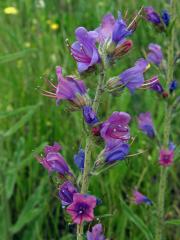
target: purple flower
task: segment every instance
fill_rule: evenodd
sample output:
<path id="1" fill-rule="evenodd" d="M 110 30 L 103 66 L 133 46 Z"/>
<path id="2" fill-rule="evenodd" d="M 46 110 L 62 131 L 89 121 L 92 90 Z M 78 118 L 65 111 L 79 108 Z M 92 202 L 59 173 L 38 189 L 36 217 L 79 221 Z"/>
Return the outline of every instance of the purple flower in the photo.
<path id="1" fill-rule="evenodd" d="M 67 175 L 72 175 L 67 164 L 61 154 L 57 152 L 59 147 L 60 150 L 60 145 L 57 146 L 57 143 L 56 145 L 50 146 L 46 146 L 44 150 L 45 154 L 46 155 L 42 157 L 38 156 L 37 159 L 49 172 L 55 171 L 64 176 L 64 175 L 69 174 Z"/>
<path id="2" fill-rule="evenodd" d="M 67 181 L 63 183 L 59 188 L 59 197 L 61 201 L 63 206 L 66 206 L 72 203 L 73 201 L 73 197 L 74 193 L 77 193 L 77 190 L 74 186 L 70 181 Z"/>
<path id="3" fill-rule="evenodd" d="M 114 144 L 114 146 L 106 147 L 104 153 L 105 162 L 109 164 L 113 163 L 117 161 L 124 160 L 128 154 L 129 152 L 129 145 L 124 143 L 119 143 L 121 142 Z"/>
<path id="4" fill-rule="evenodd" d="M 112 36 L 112 40 L 115 44 L 119 44 L 123 39 L 130 35 L 131 35 L 132 31 L 130 30 L 128 30 L 127 26 L 124 20 L 123 20 L 120 12 L 118 12 L 118 18 L 115 22 L 113 29 Z"/>
<path id="5" fill-rule="evenodd" d="M 93 220 L 94 218 L 94 209 L 96 206 L 96 199 L 94 196 L 77 193 L 76 192 L 73 196 L 73 202 L 66 208 L 67 212 L 71 215 L 73 222 L 77 224 L 81 224 L 85 221 L 89 222 Z"/>
<path id="6" fill-rule="evenodd" d="M 105 240 L 105 236 L 103 235 L 103 231 L 102 224 L 97 224 L 92 227 L 92 231 L 87 231 L 87 240 Z"/>
<path id="7" fill-rule="evenodd" d="M 165 167 L 172 165 L 174 156 L 174 150 L 170 149 L 172 150 L 168 149 L 161 149 L 160 152 L 159 160 L 159 164 Z"/>
<path id="8" fill-rule="evenodd" d="M 93 110 L 91 106 L 85 106 L 81 109 L 83 109 L 83 115 L 86 122 L 88 124 L 91 126 L 92 126 L 98 122 L 99 121 L 97 117 L 95 112 Z"/>
<path id="9" fill-rule="evenodd" d="M 147 135 L 149 136 L 147 137 L 153 138 L 155 137 L 155 133 L 153 124 L 150 112 L 145 112 L 147 113 L 141 113 L 138 118 L 138 124 L 140 129 Z"/>
<path id="10" fill-rule="evenodd" d="M 56 68 L 56 72 L 58 80 L 58 84 L 56 88 L 56 98 L 58 103 L 62 100 L 68 100 L 76 106 L 81 107 L 87 104 L 89 100 L 87 95 L 86 88 L 83 81 L 82 80 L 78 80 L 73 77 L 69 76 L 65 77 L 62 76 L 62 69 L 60 66 Z"/>
<path id="11" fill-rule="evenodd" d="M 112 14 L 108 14 L 104 16 L 101 24 L 100 27 L 95 30 L 98 34 L 97 41 L 101 43 L 103 43 L 109 40 L 110 40 L 116 45 L 117 45 L 128 36 L 133 32 L 130 30 L 128 30 L 128 28 L 124 20 L 123 20 L 120 12 L 118 12 L 118 17 L 116 21 L 114 17 Z"/>
<path id="12" fill-rule="evenodd" d="M 129 124 L 131 118 L 129 114 L 125 112 L 113 112 L 111 116 L 102 124 L 100 134 L 101 132 L 101 136 L 105 141 L 105 142 L 108 147 L 116 145 L 114 144 L 116 143 L 122 143 L 127 142 L 130 138 L 130 133 L 128 124 Z"/>
<path id="13" fill-rule="evenodd" d="M 170 15 L 168 11 L 167 10 L 163 10 L 161 14 L 161 17 L 165 25 L 168 26 L 170 21 Z"/>
<path id="14" fill-rule="evenodd" d="M 154 11 L 156 10 L 152 9 L 154 8 L 150 6 L 149 7 L 145 7 L 144 10 L 145 15 L 146 19 L 156 25 L 157 25 L 161 23 L 161 19 L 158 13 Z"/>
<path id="15" fill-rule="evenodd" d="M 171 93 L 175 90 L 177 89 L 177 82 L 178 81 L 174 80 L 170 82 L 169 87 L 169 92 Z"/>
<path id="16" fill-rule="evenodd" d="M 126 70 L 119 75 L 119 80 L 117 85 L 120 84 L 124 85 L 126 87 L 131 91 L 133 91 L 137 88 L 139 88 L 143 85 L 144 81 L 144 76 L 143 74 L 146 70 L 148 66 L 148 62 L 144 59 L 143 58 L 136 61 L 135 66 Z"/>
<path id="17" fill-rule="evenodd" d="M 176 145 L 172 142 L 170 140 L 169 145 L 169 150 L 173 150 L 174 151 L 176 147 Z"/>
<path id="18" fill-rule="evenodd" d="M 83 149 L 81 148 L 80 148 L 77 154 L 74 155 L 74 161 L 78 168 L 82 171 L 83 171 L 84 167 L 85 153 Z"/>
<path id="19" fill-rule="evenodd" d="M 155 76 L 153 77 L 148 81 L 152 83 L 150 87 L 151 90 L 152 88 L 152 90 L 157 92 L 161 94 L 165 91 L 164 90 L 160 82 L 159 81 L 157 76 Z"/>
<path id="20" fill-rule="evenodd" d="M 81 73 L 87 70 L 94 65 L 98 63 L 99 63 L 100 59 L 98 51 L 95 44 L 95 36 L 98 35 L 94 32 L 89 32 L 83 27 L 78 27 L 75 32 L 77 41 L 72 44 L 71 49 L 71 53 L 75 60 L 76 60 L 78 67 L 78 71 Z"/>
<path id="21" fill-rule="evenodd" d="M 142 203 L 144 203 L 148 205 L 152 205 L 152 201 L 147 197 L 138 191 L 134 190 L 136 191 L 133 191 L 133 199 L 134 203 L 138 205 Z"/>
<path id="22" fill-rule="evenodd" d="M 151 43 L 151 45 L 150 43 L 148 47 L 149 51 L 149 54 L 148 52 L 147 59 L 148 61 L 153 63 L 157 65 L 160 65 L 163 59 L 163 54 L 161 50 L 161 46 L 160 45 Z"/>
<path id="23" fill-rule="evenodd" d="M 48 145 L 46 146 L 45 146 L 44 150 L 45 154 L 48 154 L 50 152 L 59 152 L 62 148 L 59 144 L 55 142 L 53 146 Z"/>

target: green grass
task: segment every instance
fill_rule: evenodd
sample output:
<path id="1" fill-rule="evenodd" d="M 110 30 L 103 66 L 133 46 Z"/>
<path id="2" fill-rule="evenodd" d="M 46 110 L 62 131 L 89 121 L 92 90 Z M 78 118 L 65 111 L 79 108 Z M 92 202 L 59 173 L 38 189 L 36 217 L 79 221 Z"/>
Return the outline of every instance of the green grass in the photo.
<path id="1" fill-rule="evenodd" d="M 91 30 L 97 27 L 103 15 L 108 12 L 116 14 L 119 8 L 124 14 L 127 9 L 130 16 L 142 6 L 149 5 L 149 1 L 141 0 L 114 1 L 106 0 L 99 1 L 69 0 L 45 0 L 45 8 L 38 8 L 33 0 L 21 1 L 0 1 L 0 20 L 1 24 L 0 33 L 0 60 L 1 84 L 0 93 L 1 97 L 0 106 L 0 148 L 1 180 L 0 191 L 2 203 L 0 207 L 0 239 L 4 240 L 15 239 L 22 240 L 37 239 L 58 239 L 67 240 L 74 239 L 73 235 L 74 227 L 68 224 L 70 220 L 62 209 L 58 199 L 56 186 L 52 182 L 47 173 L 35 160 L 35 156 L 41 152 L 45 144 L 57 141 L 63 146 L 63 155 L 72 168 L 78 173 L 73 161 L 73 156 L 78 149 L 80 144 L 84 145 L 82 125 L 83 121 L 80 112 L 69 112 L 64 104 L 57 107 L 54 100 L 44 97 L 40 93 L 39 87 L 47 89 L 46 79 L 51 79 L 56 83 L 55 72 L 55 67 L 59 65 L 63 66 L 64 74 L 76 74 L 76 65 L 70 55 L 65 43 L 67 37 L 71 43 L 75 40 L 74 31 L 77 26 L 84 26 Z M 164 117 L 163 104 L 154 92 L 146 91 L 139 91 L 131 96 L 126 90 L 121 96 L 111 97 L 106 93 L 102 100 L 99 114 L 104 121 L 113 111 L 127 111 L 132 115 L 131 132 L 136 138 L 130 153 L 136 153 L 140 150 L 149 149 L 146 153 L 136 156 L 112 169 L 92 178 L 89 192 L 97 196 L 103 200 L 103 204 L 97 208 L 96 212 L 104 226 L 107 237 L 119 240 L 152 240 L 156 217 L 156 205 L 159 175 L 158 156 L 158 148 L 156 143 L 148 139 L 137 130 L 136 116 L 141 112 L 150 111 L 159 134 L 161 137 L 163 130 L 162 124 Z M 121 59 L 107 74 L 107 78 L 120 73 L 123 70 L 133 65 L 137 58 L 142 57 L 142 50 L 146 48 L 150 42 L 165 44 L 164 35 L 158 34 L 142 20 L 133 36 L 134 47 L 130 54 Z M 180 185 L 177 174 L 180 168 L 177 160 L 170 171 L 166 196 L 166 218 L 169 222 L 165 230 L 166 240 L 171 239 L 178 240 L 180 235 L 178 230 L 179 220 L 171 220 L 178 218 L 180 211 L 178 205 Z M 148 196 L 154 203 L 153 207 L 137 206 L 130 204 L 131 191 L 137 184 L 144 169 L 147 169 L 140 185 L 140 190 Z M 173 120 L 171 137 L 178 145 L 178 112 L 175 120 Z M 93 91 L 96 85 L 96 78 L 93 74 L 86 80 L 86 84 L 90 89 L 90 95 L 93 95 Z M 19 11 L 19 15 L 4 15 L 3 8 L 15 5 Z M 152 0 L 151 4 L 159 11 L 167 6 L 163 1 Z M 58 31 L 52 31 L 47 23 L 48 19 L 58 23 L 60 27 Z M 149 73 L 149 77 L 157 71 L 153 69 Z M 166 46 L 163 53 L 166 57 Z M 176 79 L 179 73 L 176 71 Z"/>

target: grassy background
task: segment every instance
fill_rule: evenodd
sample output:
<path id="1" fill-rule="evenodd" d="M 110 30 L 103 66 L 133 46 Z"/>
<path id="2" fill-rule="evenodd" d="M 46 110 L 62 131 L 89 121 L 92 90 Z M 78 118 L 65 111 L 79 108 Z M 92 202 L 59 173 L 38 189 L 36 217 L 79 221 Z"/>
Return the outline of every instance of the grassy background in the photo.
<path id="1" fill-rule="evenodd" d="M 74 31 L 76 27 L 82 26 L 92 29 L 97 27 L 103 15 L 107 12 L 111 12 L 116 15 L 119 8 L 124 15 L 127 9 L 130 16 L 142 6 L 149 5 L 149 1 L 141 0 L 137 1 L 131 0 L 124 1 L 120 0 L 85 1 L 81 0 L 46 0 L 44 8 L 36 6 L 38 1 L 28 0 L 7 1 L 0 1 L 0 20 L 1 24 L 0 33 L 0 64 L 1 82 L 0 93 L 1 97 L 0 106 L 0 144 L 1 184 L 0 188 L 1 198 L 0 214 L 1 218 L 0 229 L 0 239 L 6 240 L 13 239 L 23 240 L 30 239 L 60 239 L 65 240 L 74 239 L 74 227 L 64 213 L 57 196 L 57 191 L 48 174 L 36 161 L 34 156 L 42 151 L 45 144 L 57 141 L 63 146 L 63 154 L 68 163 L 78 172 L 73 162 L 73 156 L 77 151 L 80 144 L 84 145 L 82 126 L 83 122 L 81 114 L 77 112 L 69 113 L 64 103 L 60 107 L 56 106 L 54 100 L 43 97 L 40 93 L 39 86 L 47 90 L 46 78 L 56 82 L 55 73 L 55 67 L 59 65 L 63 66 L 64 74 L 76 73 L 76 65 L 66 48 L 65 39 L 68 38 L 70 42 L 74 41 Z M 102 100 L 99 115 L 104 120 L 114 111 L 127 111 L 132 115 L 131 132 L 136 139 L 131 149 L 131 153 L 136 153 L 141 150 L 148 149 L 145 154 L 139 155 L 98 176 L 91 179 L 90 192 L 103 200 L 103 204 L 97 208 L 96 213 L 105 228 L 106 236 L 121 240 L 136 240 L 153 239 L 151 235 L 154 231 L 156 212 L 156 204 L 151 207 L 141 206 L 137 207 L 130 204 L 130 197 L 132 189 L 139 184 L 140 190 L 148 196 L 155 203 L 157 198 L 159 173 L 157 144 L 147 138 L 137 130 L 136 116 L 141 112 L 151 111 L 160 138 L 163 131 L 163 102 L 152 91 L 138 91 L 132 96 L 126 90 L 121 96 L 113 97 L 106 94 Z M 156 33 L 145 21 L 141 21 L 136 31 L 132 37 L 134 47 L 130 54 L 121 59 L 107 74 L 107 78 L 116 74 L 133 65 L 137 58 L 142 57 L 142 50 L 146 48 L 150 42 L 164 44 L 164 55 L 166 56 L 166 43 L 163 35 Z M 169 185 L 166 192 L 166 219 L 176 219 L 180 213 L 178 206 L 179 197 L 178 192 L 180 185 L 177 174 L 180 169 L 176 161 L 170 172 L 168 181 Z M 167 225 L 165 231 L 167 240 L 178 240 L 180 235 L 177 227 L 173 225 Z M 93 95 L 93 91 L 96 85 L 96 76 L 93 74 L 86 79 L 86 84 L 90 89 L 90 95 Z M 2 10 L 8 6 L 15 6 L 19 11 L 18 15 L 5 15 Z M 177 144 L 178 121 L 173 120 L 171 138 Z M 159 11 L 167 6 L 163 1 L 152 0 L 151 4 Z M 59 28 L 56 32 L 49 27 L 48 20 L 59 24 Z M 151 69 L 146 77 L 151 76 L 155 73 L 155 69 Z"/>

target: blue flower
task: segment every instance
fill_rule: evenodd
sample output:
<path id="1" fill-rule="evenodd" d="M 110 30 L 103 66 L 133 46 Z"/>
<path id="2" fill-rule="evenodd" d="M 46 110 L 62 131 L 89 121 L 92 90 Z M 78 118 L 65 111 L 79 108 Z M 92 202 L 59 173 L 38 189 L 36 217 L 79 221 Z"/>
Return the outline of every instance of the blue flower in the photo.
<path id="1" fill-rule="evenodd" d="M 85 120 L 87 124 L 91 125 L 91 126 L 95 124 L 99 121 L 97 117 L 95 112 L 93 110 L 91 106 L 85 106 L 81 109 L 83 109 L 83 115 Z"/>
<path id="2" fill-rule="evenodd" d="M 161 14 L 161 17 L 165 25 L 168 26 L 170 21 L 170 15 L 168 11 L 167 10 L 163 10 Z"/>
<path id="3" fill-rule="evenodd" d="M 74 161 L 78 168 L 82 171 L 83 171 L 84 167 L 85 153 L 83 149 L 81 148 L 80 148 L 77 154 L 74 155 Z"/>

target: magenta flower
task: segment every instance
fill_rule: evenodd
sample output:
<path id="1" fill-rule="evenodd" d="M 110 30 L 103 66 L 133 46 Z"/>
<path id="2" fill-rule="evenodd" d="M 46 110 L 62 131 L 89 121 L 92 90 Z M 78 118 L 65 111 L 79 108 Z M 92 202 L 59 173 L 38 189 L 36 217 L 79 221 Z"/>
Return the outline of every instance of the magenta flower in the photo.
<path id="1" fill-rule="evenodd" d="M 78 67 L 78 71 L 81 73 L 87 70 L 94 65 L 98 63 L 99 63 L 100 59 L 98 51 L 95 44 L 95 39 L 96 33 L 92 31 L 93 32 L 89 32 L 83 27 L 78 27 L 75 32 L 77 41 L 73 43 L 70 49 L 71 49 L 71 53 L 75 60 L 76 60 Z"/>
<path id="2" fill-rule="evenodd" d="M 112 146 L 108 147 L 105 148 L 104 155 L 105 161 L 107 164 L 111 164 L 117 161 L 124 160 L 127 156 L 129 152 L 129 145 L 124 143 L 118 142 L 120 143 L 116 143 Z"/>
<path id="3" fill-rule="evenodd" d="M 61 67 L 57 67 L 56 70 L 58 80 L 58 84 L 56 90 L 56 98 L 58 103 L 62 100 L 67 100 L 74 104 L 76 106 L 81 107 L 89 103 L 89 99 L 87 95 L 86 88 L 83 81 L 82 80 L 78 80 L 73 77 L 69 76 L 65 77 L 62 76 L 62 69 Z"/>
<path id="4" fill-rule="evenodd" d="M 60 149 L 60 145 L 56 144 L 52 145 L 54 146 L 46 146 L 44 150 L 45 156 L 42 157 L 38 156 L 37 159 L 46 169 L 50 172 L 54 171 L 60 173 L 58 174 L 65 176 L 63 175 L 69 174 L 67 175 L 72 175 L 72 173 L 70 171 L 68 166 L 63 157 L 59 152 L 58 154 L 58 149 Z"/>
<path id="5" fill-rule="evenodd" d="M 163 54 L 161 48 L 161 46 L 160 45 L 151 43 L 151 45 L 150 43 L 148 47 L 149 51 L 147 57 L 147 59 L 148 61 L 153 63 L 157 65 L 160 65 L 163 59 Z"/>
<path id="6" fill-rule="evenodd" d="M 77 193 L 76 192 L 73 196 L 73 200 L 72 204 L 69 205 L 66 210 L 71 215 L 73 222 L 77 224 L 81 224 L 85 221 L 89 222 L 93 220 L 94 218 L 94 209 L 96 206 L 96 199 L 94 196 Z"/>
<path id="7" fill-rule="evenodd" d="M 165 167 L 172 165 L 174 156 L 174 151 L 173 149 L 169 150 L 171 149 L 161 149 L 160 152 L 159 160 L 159 164 Z"/>
<path id="8" fill-rule="evenodd" d="M 152 205 L 152 201 L 147 197 L 138 191 L 134 190 L 133 193 L 133 199 L 134 203 L 138 205 L 142 203 L 144 203 L 148 205 Z"/>
<path id="9" fill-rule="evenodd" d="M 149 112 L 145 112 L 147 113 L 141 113 L 138 118 L 138 123 L 139 127 L 148 137 L 153 138 L 155 137 L 155 133 L 153 124 L 151 116 L 151 113 Z"/>
<path id="10" fill-rule="evenodd" d="M 94 111 L 91 106 L 84 106 L 83 109 L 83 113 L 84 119 L 88 125 L 92 126 L 98 122 L 99 121 L 97 117 L 95 112 Z"/>
<path id="11" fill-rule="evenodd" d="M 48 145 L 46 146 L 45 146 L 44 150 L 45 154 L 48 154 L 50 152 L 59 152 L 62 148 L 59 144 L 55 142 L 53 146 Z"/>
<path id="12" fill-rule="evenodd" d="M 92 227 L 92 231 L 87 231 L 87 240 L 105 240 L 105 236 L 103 235 L 103 231 L 102 224 L 97 224 Z"/>
<path id="13" fill-rule="evenodd" d="M 127 142 L 130 138 L 130 133 L 128 124 L 129 124 L 131 118 L 129 114 L 125 112 L 113 112 L 113 114 L 102 124 L 100 134 L 101 132 L 101 136 L 105 141 L 106 145 L 109 147 L 114 146 L 115 144 L 120 142 L 121 143 Z"/>
<path id="14" fill-rule="evenodd" d="M 59 188 L 59 197 L 61 201 L 63 206 L 66 206 L 72 203 L 73 201 L 73 196 L 76 192 L 77 194 L 77 190 L 74 186 L 70 181 L 67 181 L 63 183 Z"/>

